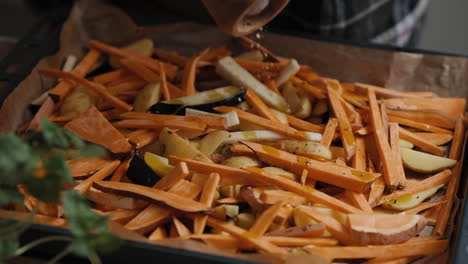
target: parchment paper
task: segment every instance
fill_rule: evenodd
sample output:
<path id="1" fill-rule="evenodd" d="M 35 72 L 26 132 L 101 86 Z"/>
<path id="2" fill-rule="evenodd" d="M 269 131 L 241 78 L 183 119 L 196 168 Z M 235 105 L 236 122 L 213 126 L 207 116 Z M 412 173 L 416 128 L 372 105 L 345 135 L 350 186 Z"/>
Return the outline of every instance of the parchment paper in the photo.
<path id="1" fill-rule="evenodd" d="M 468 97 L 468 59 L 443 56 L 426 55 L 368 49 L 266 33 L 262 33 L 258 41 L 279 55 L 298 59 L 300 63 L 309 65 L 321 75 L 349 82 L 362 82 L 400 90 L 423 91 L 432 91 L 442 96 Z M 117 45 L 125 44 L 144 36 L 152 38 L 158 48 L 178 51 L 182 54 L 189 55 L 208 47 L 226 43 L 231 46 L 235 45 L 233 39 L 212 26 L 189 24 L 179 24 L 158 26 L 147 28 L 138 28 L 123 11 L 100 1 L 82 0 L 77 2 L 63 27 L 60 40 L 60 49 L 55 55 L 42 59 L 28 77 L 23 81 L 18 86 L 5 101 L 0 110 L 0 133 L 13 131 L 32 118 L 26 107 L 34 99 L 52 86 L 52 81 L 41 77 L 37 72 L 37 68 L 60 68 L 67 55 L 72 54 L 82 57 L 88 48 L 87 41 L 94 39 Z M 178 240 L 157 242 L 169 246 L 202 251 L 214 254 L 230 255 L 196 242 Z M 310 263 L 326 263 L 320 258 L 300 256 L 290 259 L 289 263 L 299 263 L 303 261 Z M 270 262 L 275 260 L 269 256 L 250 255 L 238 257 Z"/>

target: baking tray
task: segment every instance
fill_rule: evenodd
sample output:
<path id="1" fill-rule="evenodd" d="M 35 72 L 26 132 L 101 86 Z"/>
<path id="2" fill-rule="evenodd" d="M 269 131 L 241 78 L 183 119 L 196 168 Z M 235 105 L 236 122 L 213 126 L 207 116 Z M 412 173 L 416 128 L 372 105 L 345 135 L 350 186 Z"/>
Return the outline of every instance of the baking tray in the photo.
<path id="1" fill-rule="evenodd" d="M 0 106 L 22 79 L 26 77 L 41 58 L 51 55 L 58 50 L 59 42 L 59 34 L 62 26 L 70 11 L 73 1 L 63 1 L 62 4 L 42 15 L 38 21 L 31 29 L 18 43 L 0 62 Z M 185 250 L 127 240 L 120 250 L 103 257 L 104 263 L 129 263 L 135 260 L 136 255 L 140 260 L 155 260 L 167 263 L 255 263 L 257 262 Z M 461 231 L 453 234 L 451 244 L 456 247 L 452 260 L 456 264 L 468 264 L 468 207 L 464 206 L 466 201 L 465 196 L 468 189 L 468 178 L 462 176 L 457 196 L 464 199 L 460 200 L 459 211 L 455 218 L 456 223 L 461 221 L 459 229 Z M 463 57 L 467 56 L 424 50 L 369 43 L 362 43 L 326 38 L 302 32 L 284 31 L 275 30 L 267 27 L 265 29 L 271 32 L 310 39 L 368 48 L 426 54 Z M 199 22 L 162 11 L 150 13 L 153 15 L 143 15 L 135 9 L 128 9 L 127 12 L 138 25 L 145 26 L 161 24 L 169 24 L 179 22 Z M 47 235 L 70 235 L 66 229 L 34 224 L 21 236 L 22 244 Z M 41 259 L 51 258 L 63 246 L 59 243 L 51 243 L 31 250 L 27 255 Z M 77 257 L 69 256 L 63 260 L 67 263 L 82 263 L 85 259 Z M 467 167 L 463 166 L 462 175 L 467 175 Z M 28 58 L 23 57 L 25 53 L 29 54 Z M 23 62 L 27 58 L 27 63 Z"/>

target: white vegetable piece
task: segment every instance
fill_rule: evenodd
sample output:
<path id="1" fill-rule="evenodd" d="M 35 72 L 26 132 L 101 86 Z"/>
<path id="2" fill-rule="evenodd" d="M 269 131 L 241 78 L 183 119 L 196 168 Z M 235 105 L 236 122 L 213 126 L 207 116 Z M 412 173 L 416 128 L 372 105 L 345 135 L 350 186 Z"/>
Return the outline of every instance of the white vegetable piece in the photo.
<path id="1" fill-rule="evenodd" d="M 161 95 L 160 88 L 160 82 L 155 82 L 157 83 L 148 83 L 144 88 L 139 91 L 137 95 L 133 104 L 134 110 L 136 112 L 146 112 L 149 108 L 160 100 L 160 93 Z"/>
<path id="2" fill-rule="evenodd" d="M 123 49 L 137 53 L 144 56 L 150 57 L 153 51 L 154 45 L 154 44 L 152 40 L 147 38 L 143 38 L 121 48 Z M 120 58 L 116 56 L 111 55 L 109 58 L 109 63 L 113 68 L 117 68 L 121 67 L 120 60 Z"/>
<path id="3" fill-rule="evenodd" d="M 274 92 L 256 79 L 246 70 L 236 63 L 232 57 L 228 56 L 218 61 L 216 68 L 217 74 L 221 76 L 235 85 L 246 88 L 254 90 L 257 95 L 268 105 L 273 107 L 278 110 L 289 113 L 290 111 L 289 106 L 284 98 Z"/>
<path id="4" fill-rule="evenodd" d="M 226 121 L 225 123 L 226 125 L 226 129 L 239 125 L 240 121 L 236 112 L 234 111 L 229 112 L 224 114 L 220 114 L 212 113 L 207 112 L 189 108 L 186 108 L 185 113 L 186 116 L 217 116 L 224 117 Z"/>
<path id="5" fill-rule="evenodd" d="M 190 106 L 206 104 L 223 100 L 239 95 L 241 92 L 241 88 L 234 86 L 226 86 L 206 91 L 199 92 L 195 94 L 176 98 L 167 101 L 163 101 L 164 103 L 175 104 L 181 104 L 186 106 Z"/>
<path id="6" fill-rule="evenodd" d="M 63 71 L 66 72 L 71 72 L 74 68 L 78 59 L 75 55 L 68 55 L 66 59 L 62 68 Z"/>
<path id="7" fill-rule="evenodd" d="M 146 152 L 144 155 L 144 160 L 145 162 L 157 175 L 162 177 L 169 173 L 174 167 L 170 165 L 168 159 L 150 152 Z"/>
<path id="8" fill-rule="evenodd" d="M 172 155 L 182 157 L 190 158 L 203 161 L 212 163 L 211 159 L 202 153 L 197 149 L 191 145 L 189 141 L 181 137 L 174 132 L 167 128 L 164 128 L 161 132 L 159 137 L 159 141 L 163 147 L 164 151 L 164 155 L 166 158 Z"/>
<path id="9" fill-rule="evenodd" d="M 276 79 L 275 82 L 278 87 L 279 87 L 285 83 L 289 80 L 291 76 L 295 75 L 299 70 L 300 69 L 300 65 L 298 64 L 297 60 L 293 59 L 291 59 L 289 64 L 281 71 L 279 75 Z"/>
<path id="10" fill-rule="evenodd" d="M 261 163 L 259 160 L 246 156 L 234 156 L 222 162 L 222 166 L 223 165 L 234 168 L 238 168 L 238 169 L 246 167 L 257 167 L 261 165 Z"/>
<path id="11" fill-rule="evenodd" d="M 401 196 L 394 200 L 389 201 L 382 204 L 384 208 L 392 209 L 402 211 L 410 209 L 415 207 L 422 203 L 423 201 L 432 196 L 441 188 L 445 185 L 443 184 L 437 186 L 416 194 L 410 194 Z"/>
<path id="12" fill-rule="evenodd" d="M 408 168 L 416 172 L 429 173 L 440 171 L 444 169 L 449 168 L 455 165 L 457 161 L 455 160 L 437 156 L 423 152 L 417 151 L 411 149 L 405 148 L 400 148 L 401 157 L 404 167 Z"/>
<path id="13" fill-rule="evenodd" d="M 225 139 L 229 137 L 230 133 L 228 131 L 222 130 L 217 130 L 207 134 L 200 142 L 198 149 L 204 154 L 209 157 L 210 156 L 215 152 L 218 147 L 222 144 Z"/>
<path id="14" fill-rule="evenodd" d="M 329 160 L 333 158 L 332 152 L 328 148 L 321 144 L 317 142 L 308 141 L 286 140 L 279 140 L 274 143 L 273 146 L 282 150 L 290 152 L 297 155 L 301 155 L 314 158 L 318 157 Z"/>
<path id="15" fill-rule="evenodd" d="M 252 131 L 247 131 L 231 132 L 228 138 L 224 142 L 225 144 L 234 143 L 240 141 L 250 141 L 254 142 L 261 141 L 275 141 L 285 139 L 284 135 L 268 130 L 250 130 Z M 322 134 L 311 132 L 304 131 L 306 132 L 302 132 L 306 137 L 310 141 L 320 142 L 322 138 Z"/>
<path id="16" fill-rule="evenodd" d="M 263 53 L 259 50 L 254 50 L 246 52 L 245 52 L 236 57 L 242 59 L 254 61 L 258 61 L 259 62 L 263 61 L 264 57 Z"/>
<path id="17" fill-rule="evenodd" d="M 404 148 L 411 149 L 415 146 L 410 142 L 406 140 L 400 139 L 399 138 L 399 142 L 400 148 Z"/>
<path id="18" fill-rule="evenodd" d="M 289 124 L 289 122 L 288 118 L 286 114 L 282 112 L 272 108 L 269 109 L 272 111 L 272 112 L 282 124 L 287 125 Z"/>
<path id="19" fill-rule="evenodd" d="M 302 119 L 306 118 L 310 116 L 312 111 L 312 105 L 310 100 L 308 96 L 305 91 L 295 86 L 290 82 L 286 82 L 283 86 L 282 93 L 283 96 L 286 100 L 290 106 L 292 114 L 298 118 Z"/>

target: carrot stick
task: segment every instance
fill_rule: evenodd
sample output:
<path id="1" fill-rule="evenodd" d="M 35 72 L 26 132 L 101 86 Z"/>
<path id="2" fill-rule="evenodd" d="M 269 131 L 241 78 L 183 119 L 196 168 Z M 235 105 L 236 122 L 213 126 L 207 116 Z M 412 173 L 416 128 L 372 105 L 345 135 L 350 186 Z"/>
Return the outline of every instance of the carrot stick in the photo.
<path id="1" fill-rule="evenodd" d="M 257 238 L 245 230 L 232 224 L 222 221 L 208 215 L 207 220 L 207 225 L 224 231 L 241 240 L 251 244 L 255 247 L 262 251 L 280 256 L 280 257 L 284 258 L 286 253 L 284 250 L 261 238 Z"/>
<path id="2" fill-rule="evenodd" d="M 197 67 L 198 62 L 202 56 L 206 54 L 208 50 L 203 50 L 200 54 L 193 57 L 187 62 L 185 66 L 183 72 L 182 83 L 181 87 L 183 91 L 184 90 L 187 95 L 192 95 L 196 93 L 195 83 Z"/>
<path id="3" fill-rule="evenodd" d="M 281 176 L 269 173 L 259 168 L 249 167 L 244 169 L 249 171 L 256 179 L 265 183 L 274 185 L 291 192 L 295 193 L 304 197 L 310 201 L 319 203 L 341 212 L 350 213 L 357 212 L 361 212 L 360 210 L 346 203 L 340 201 L 330 196 L 315 189 L 313 189 L 307 186 L 302 186 L 301 184 Z"/>
<path id="4" fill-rule="evenodd" d="M 252 89 L 247 89 L 247 90 L 244 97 L 247 101 L 259 115 L 270 120 L 271 121 L 280 123 L 279 119 L 276 116 L 271 110 L 255 93 Z"/>
<path id="5" fill-rule="evenodd" d="M 446 144 L 451 141 L 453 137 L 451 134 L 439 133 L 416 132 L 415 132 L 414 134 L 419 137 L 435 145 L 442 145 Z"/>
<path id="6" fill-rule="evenodd" d="M 381 177 L 379 178 L 371 184 L 371 190 L 369 194 L 368 200 L 367 200 L 369 205 L 372 207 L 378 206 L 377 205 L 381 198 L 384 193 L 385 189 L 385 182 L 383 178 Z"/>
<path id="7" fill-rule="evenodd" d="M 237 145 L 232 145 L 230 148 L 230 150 L 233 155 L 242 156 L 256 157 L 255 152 L 246 146 L 241 144 L 235 144 Z"/>
<path id="8" fill-rule="evenodd" d="M 445 150 L 439 147 L 424 139 L 419 137 L 413 133 L 401 127 L 399 127 L 399 134 L 400 138 L 408 141 L 412 143 L 416 146 L 427 152 L 432 154 L 441 156 L 445 154 Z"/>
<path id="9" fill-rule="evenodd" d="M 302 120 L 291 115 L 287 115 L 288 119 L 289 125 L 294 128 L 302 131 L 306 131 L 320 133 L 324 132 L 324 127 L 321 125 L 312 124 L 312 123 Z"/>
<path id="10" fill-rule="evenodd" d="M 134 145 L 135 149 L 139 149 L 154 142 L 158 139 L 159 133 L 161 131 L 149 130 L 145 129 L 141 129 L 135 131 L 128 134 L 126 138 Z M 135 132 L 139 132 L 140 133 L 135 133 Z"/>
<path id="11" fill-rule="evenodd" d="M 104 214 L 109 216 L 109 220 L 113 222 L 120 223 L 118 224 L 124 225 L 133 218 L 140 213 L 140 210 L 139 209 L 133 210 L 122 209 L 118 209 L 114 211 L 107 212 Z"/>
<path id="12" fill-rule="evenodd" d="M 96 40 L 90 40 L 89 45 L 96 49 L 106 53 L 120 57 L 126 58 L 130 58 L 138 61 L 143 64 L 150 69 L 159 73 L 161 69 L 157 66 L 159 61 L 153 58 L 147 57 L 137 53 L 127 50 L 118 48 L 104 43 Z M 177 66 L 171 64 L 165 63 L 166 71 L 168 78 L 173 79 L 175 76 L 177 70 Z"/>
<path id="13" fill-rule="evenodd" d="M 403 195 L 413 194 L 421 192 L 447 182 L 452 174 L 452 171 L 448 169 L 445 170 L 425 179 L 420 181 L 416 184 L 409 185 L 403 190 L 399 190 L 387 195 L 383 196 L 380 201 L 379 204 L 395 199 Z"/>
<path id="14" fill-rule="evenodd" d="M 163 97 L 165 100 L 169 100 L 171 99 L 171 95 L 169 91 L 165 68 L 163 64 L 161 63 L 159 63 L 160 70 L 161 88 Z"/>
<path id="15" fill-rule="evenodd" d="M 223 106 L 215 107 L 214 110 L 223 113 L 234 111 L 238 114 L 239 119 L 244 120 L 263 127 L 270 130 L 287 136 L 296 139 L 304 140 L 306 139 L 305 135 L 301 132 L 288 126 L 284 125 L 280 123 L 274 122 L 265 118 L 243 111 L 233 107 Z"/>
<path id="16" fill-rule="evenodd" d="M 109 176 L 118 168 L 120 164 L 120 160 L 116 160 L 107 165 L 96 173 L 80 183 L 74 187 L 74 191 L 75 190 L 82 194 L 86 192 L 90 188 L 93 183 L 93 182 L 102 180 Z"/>
<path id="17" fill-rule="evenodd" d="M 153 230 L 157 227 L 169 221 L 170 217 L 173 212 L 173 210 L 169 208 L 155 204 L 150 204 L 136 216 L 130 221 L 125 225 L 125 228 L 136 232 L 140 234 L 145 234 Z"/>
<path id="18" fill-rule="evenodd" d="M 91 109 L 83 113 L 77 118 L 69 122 L 65 126 L 66 129 L 70 130 L 82 138 L 86 140 L 103 146 L 114 153 L 125 153 L 132 150 L 132 146 L 128 142 L 116 128 L 112 126 L 106 118 L 93 106 Z"/>
<path id="19" fill-rule="evenodd" d="M 192 122 L 196 122 L 204 124 L 210 128 L 217 129 L 225 129 L 226 124 L 225 123 L 225 118 L 217 116 L 182 116 L 170 115 L 156 114 L 137 112 L 130 112 L 121 114 L 122 119 L 144 119 L 161 122 L 167 121 L 169 120 L 175 122 L 180 122 L 185 121 Z"/>
<path id="20" fill-rule="evenodd" d="M 129 71 L 127 69 L 121 68 L 123 69 L 119 69 L 105 73 L 92 77 L 93 81 L 103 84 L 106 84 L 116 80 L 120 79 L 129 75 Z"/>
<path id="21" fill-rule="evenodd" d="M 448 240 L 431 240 L 425 241 L 387 245 L 360 246 L 334 247 L 313 247 L 305 249 L 310 253 L 315 254 L 328 259 L 359 259 L 383 257 L 391 256 L 396 258 L 401 257 L 406 257 L 437 254 L 443 252 L 448 248 L 449 242 Z"/>
<path id="22" fill-rule="evenodd" d="M 388 118 L 390 122 L 395 122 L 405 126 L 411 127 L 419 129 L 423 131 L 433 132 L 437 133 L 452 134 L 452 131 L 427 124 L 399 117 L 390 115 L 389 114 Z"/>
<path id="23" fill-rule="evenodd" d="M 447 200 L 439 200 L 441 201 L 425 202 L 424 202 L 415 207 L 404 211 L 399 213 L 400 214 L 417 214 L 422 211 L 447 203 Z"/>
<path id="24" fill-rule="evenodd" d="M 83 77 L 92 70 L 96 63 L 100 57 L 101 53 L 95 49 L 91 49 L 76 66 L 71 72 L 72 73 L 80 77 Z M 49 95 L 57 97 L 61 100 L 67 96 L 75 85 L 72 83 L 62 80 L 53 88 L 49 91 Z"/>
<path id="25" fill-rule="evenodd" d="M 376 143 L 380 159 L 383 165 L 383 174 L 386 184 L 389 188 L 393 188 L 401 183 L 397 182 L 400 178 L 399 173 L 400 171 L 394 169 L 392 162 L 393 162 L 392 156 L 390 155 L 391 151 L 386 132 L 385 133 L 384 129 L 381 116 L 377 102 L 376 95 L 374 89 L 368 89 L 369 104 L 370 110 L 369 112 L 372 125 L 373 133 Z"/>
<path id="26" fill-rule="evenodd" d="M 331 216 L 322 212 L 311 207 L 305 206 L 300 206 L 295 210 L 299 210 L 314 220 L 325 225 L 327 230 L 332 234 L 334 238 L 338 239 L 341 243 L 345 244 L 349 244 L 351 239 L 344 226 L 334 218 Z"/>
<path id="27" fill-rule="evenodd" d="M 253 236 L 258 237 L 263 235 L 268 229 L 273 222 L 275 218 L 278 214 L 279 212 L 282 208 L 284 204 L 281 202 L 270 207 L 263 212 L 261 214 L 256 220 L 255 222 L 249 230 L 249 231 Z"/>
<path id="28" fill-rule="evenodd" d="M 355 150 L 355 139 L 354 134 L 352 130 L 351 125 L 343 106 L 340 100 L 340 95 L 333 89 L 327 86 L 328 95 L 333 111 L 335 115 L 338 120 L 341 138 L 342 143 L 345 151 L 346 159 L 349 160 L 354 156 Z"/>
<path id="29" fill-rule="evenodd" d="M 213 202 L 218 185 L 220 181 L 220 177 L 219 174 L 215 173 L 211 173 L 205 185 L 204 185 L 202 193 L 201 192 L 200 202 L 204 204 L 209 207 L 211 207 Z M 194 219 L 194 234 L 202 234 L 205 228 L 207 217 L 208 216 L 196 216 Z"/>
<path id="30" fill-rule="evenodd" d="M 132 111 L 133 107 L 112 95 L 102 86 L 96 83 L 90 81 L 73 73 L 65 72 L 56 70 L 48 69 L 42 69 L 38 71 L 42 74 L 53 77 L 67 79 L 73 81 L 82 85 L 94 91 L 100 95 L 104 99 L 110 103 L 115 107 L 127 111 Z"/>
<path id="31" fill-rule="evenodd" d="M 124 162 L 123 161 L 114 173 L 111 178 L 110 181 L 114 181 L 121 182 L 124 177 L 125 176 L 130 165 L 131 159 L 133 158 L 127 158 Z"/>
<path id="32" fill-rule="evenodd" d="M 456 119 L 459 115 L 464 113 L 466 106 L 466 98 L 416 98 L 418 99 L 410 98 L 399 98 L 397 99 L 387 99 L 382 101 L 390 108 L 405 110 L 418 110 L 422 111 L 427 110 L 432 110 L 441 112 L 446 114 L 451 117 Z"/>
<path id="33" fill-rule="evenodd" d="M 406 179 L 405 173 L 401 157 L 400 150 L 399 126 L 398 124 L 393 122 L 388 122 L 389 128 L 389 136 L 391 151 L 389 154 L 393 160 L 393 167 L 395 171 L 396 169 L 398 177 L 397 182 L 403 186 L 405 185 Z"/>
<path id="34" fill-rule="evenodd" d="M 124 120 L 113 123 L 113 126 L 117 128 L 125 128 L 148 129 L 161 129 L 165 127 L 176 129 L 194 131 L 204 132 L 206 129 L 206 125 L 198 123 L 194 121 L 179 121 L 178 120 L 176 124 L 172 119 L 164 121 L 148 120 L 133 119 L 129 120 Z"/>
<path id="35" fill-rule="evenodd" d="M 242 142 L 254 151 L 259 159 L 266 163 L 286 169 L 298 175 L 300 175 L 304 169 L 308 170 L 308 178 L 320 181 L 340 187 L 358 192 L 362 192 L 369 188 L 372 181 L 374 181 L 378 175 L 341 166 L 335 164 L 330 162 L 323 162 L 296 155 L 268 146 L 250 142 Z"/>
<path id="36" fill-rule="evenodd" d="M 191 171 L 208 174 L 211 173 L 217 173 L 221 176 L 219 185 L 233 185 L 237 184 L 248 185 L 257 185 L 260 183 L 252 178 L 249 172 L 243 170 L 222 165 L 218 164 L 194 160 L 193 159 L 171 156 L 169 159 L 169 163 L 172 165 L 182 161 L 186 163 Z"/>
<path id="37" fill-rule="evenodd" d="M 185 178 L 189 175 L 189 171 L 186 163 L 184 162 L 178 162 L 172 170 L 161 179 L 160 179 L 154 187 L 155 188 L 163 190 L 167 190 L 174 186 L 177 182 Z"/>
<path id="38" fill-rule="evenodd" d="M 387 140 L 389 141 L 388 136 L 389 132 L 388 121 L 388 117 L 386 109 L 387 109 L 384 104 L 380 104 L 380 111 L 382 123 L 384 133 L 385 132 Z"/>
<path id="39" fill-rule="evenodd" d="M 29 123 L 26 129 L 24 130 L 31 129 L 37 129 L 39 126 L 41 121 L 48 118 L 53 112 L 55 109 L 56 105 L 53 100 L 52 97 L 48 96 L 47 98 L 41 106 L 40 108 L 33 118 Z"/>
<path id="40" fill-rule="evenodd" d="M 335 134 L 336 128 L 338 127 L 338 123 L 337 119 L 333 118 L 330 118 L 328 122 L 323 133 L 322 137 L 321 144 L 327 147 L 330 147 L 331 144 Z"/>
<path id="41" fill-rule="evenodd" d="M 270 89 L 274 91 L 276 94 L 281 95 L 275 82 L 275 80 L 270 79 L 266 79 L 264 84 Z"/>
<path id="42" fill-rule="evenodd" d="M 388 110 L 388 115 L 401 118 L 407 119 L 412 121 L 426 124 L 438 127 L 450 129 L 454 129 L 456 119 L 454 119 L 449 116 L 445 114 L 440 112 L 427 110 L 423 111 L 413 110 Z"/>
<path id="43" fill-rule="evenodd" d="M 63 123 L 68 122 L 78 117 L 76 116 L 61 116 L 51 115 L 48 119 L 53 122 L 58 123 Z"/>
<path id="44" fill-rule="evenodd" d="M 191 235 L 192 234 L 188 228 L 177 218 L 174 216 L 172 216 L 173 225 L 178 236 L 179 237 L 186 237 Z"/>
<path id="45" fill-rule="evenodd" d="M 281 202 L 294 206 L 297 206 L 302 204 L 306 202 L 305 198 L 292 192 L 285 191 L 279 190 L 266 190 L 261 194 L 260 199 L 264 204 L 272 205 Z"/>
<path id="46" fill-rule="evenodd" d="M 170 188 L 168 192 L 180 195 L 181 196 L 190 199 L 194 199 L 199 195 L 202 190 L 202 186 L 199 185 L 183 179 L 179 181 Z"/>
<path id="47" fill-rule="evenodd" d="M 326 97 L 325 93 L 321 89 L 302 80 L 294 76 L 293 75 L 290 79 L 291 82 L 295 85 L 301 88 L 311 96 L 311 97 L 319 99 L 325 99 Z"/>

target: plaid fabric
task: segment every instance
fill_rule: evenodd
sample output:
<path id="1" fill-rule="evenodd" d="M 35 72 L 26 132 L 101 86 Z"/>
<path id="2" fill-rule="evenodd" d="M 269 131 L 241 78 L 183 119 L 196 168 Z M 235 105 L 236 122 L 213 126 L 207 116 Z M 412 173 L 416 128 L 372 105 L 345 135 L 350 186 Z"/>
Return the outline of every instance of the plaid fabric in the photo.
<path id="1" fill-rule="evenodd" d="M 430 0 L 292 0 L 287 8 L 276 18 L 271 22 L 270 26 L 282 29 L 294 29 L 294 31 L 303 31 L 327 37 L 357 41 L 368 41 L 402 46 L 407 45 L 412 43 L 417 35 L 416 33 L 420 28 Z"/>

